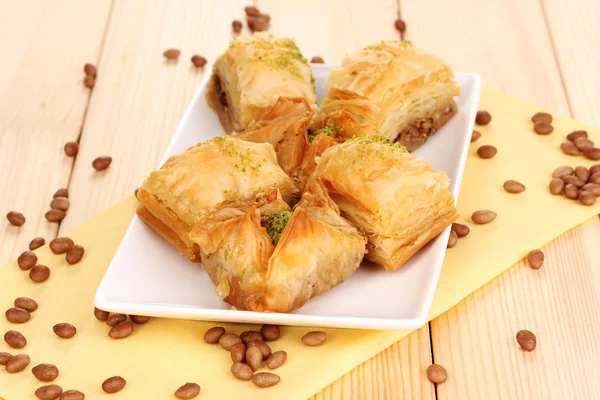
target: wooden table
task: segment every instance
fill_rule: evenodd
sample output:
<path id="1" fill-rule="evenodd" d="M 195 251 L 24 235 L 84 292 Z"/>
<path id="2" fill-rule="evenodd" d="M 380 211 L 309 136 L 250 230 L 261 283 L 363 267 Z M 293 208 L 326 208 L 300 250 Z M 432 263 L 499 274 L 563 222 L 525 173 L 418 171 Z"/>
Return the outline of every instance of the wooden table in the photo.
<path id="1" fill-rule="evenodd" d="M 41 235 L 49 241 L 134 192 L 149 170 L 155 167 L 204 72 L 193 68 L 188 59 L 197 52 L 212 61 L 229 43 L 232 19 L 243 19 L 243 9 L 251 0 L 0 0 L 0 201 L 2 214 L 14 209 L 25 213 L 28 222 L 20 229 L 0 222 L 0 264 L 4 264 L 25 250 L 30 239 Z M 597 218 L 568 232 L 545 248 L 547 261 L 537 280 L 523 279 L 527 269 L 521 263 L 461 302 L 458 306 L 360 366 L 315 396 L 320 399 L 355 398 L 541 399 L 560 398 L 595 398 L 600 388 L 600 224 Z M 402 38 L 447 59 L 456 70 L 481 73 L 485 86 L 600 127 L 600 7 L 596 0 L 258 0 L 253 3 L 272 16 L 270 32 L 295 38 L 307 58 L 318 54 L 331 63 L 338 63 L 345 54 L 382 39 L 400 39 L 393 22 L 400 15 L 408 26 Z M 58 226 L 43 219 L 53 192 L 68 186 L 72 205 L 65 220 Z M 524 327 L 537 333 L 539 346 L 535 352 L 524 353 L 515 349 L 514 334 Z M 423 372 L 432 361 L 444 365 L 449 373 L 448 381 L 436 387 L 427 381 Z M 87 61 L 98 65 L 99 77 L 92 93 L 82 85 L 84 65 Z M 98 175 L 91 167 L 91 161 L 99 155 L 111 155 L 114 160 L 110 169 Z M 165 64 L 161 53 L 171 46 L 183 50 L 178 64 Z M 75 160 L 64 156 L 62 146 L 69 140 L 79 140 L 81 149 Z"/>

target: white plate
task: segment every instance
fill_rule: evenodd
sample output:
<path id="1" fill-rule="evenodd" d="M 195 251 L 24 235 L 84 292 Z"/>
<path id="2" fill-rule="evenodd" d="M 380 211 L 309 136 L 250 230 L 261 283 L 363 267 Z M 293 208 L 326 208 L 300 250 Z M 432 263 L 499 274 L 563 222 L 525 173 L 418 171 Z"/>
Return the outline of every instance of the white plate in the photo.
<path id="1" fill-rule="evenodd" d="M 150 316 L 236 322 L 369 329 L 413 329 L 422 326 L 426 321 L 440 273 L 449 234 L 449 228 L 427 245 L 400 269 L 394 272 L 387 272 L 366 263 L 345 282 L 329 291 L 310 300 L 306 305 L 290 314 L 274 313 L 262 313 L 234 310 L 215 293 L 215 287 L 199 264 L 190 262 L 136 217 L 131 224 L 99 287 L 95 297 L 95 305 L 102 310 Z M 444 170 L 452 181 L 451 190 L 457 197 L 467 155 L 481 88 L 481 81 L 478 75 L 460 73 L 455 76 L 464 93 L 457 100 L 459 111 L 448 123 L 415 153 L 429 160 L 434 168 Z M 164 159 L 197 143 L 224 133 L 216 114 L 206 105 L 205 94 L 208 75 L 194 97 L 169 146 Z M 322 99 L 326 90 L 325 81 L 331 66 L 313 65 L 318 98 Z"/>

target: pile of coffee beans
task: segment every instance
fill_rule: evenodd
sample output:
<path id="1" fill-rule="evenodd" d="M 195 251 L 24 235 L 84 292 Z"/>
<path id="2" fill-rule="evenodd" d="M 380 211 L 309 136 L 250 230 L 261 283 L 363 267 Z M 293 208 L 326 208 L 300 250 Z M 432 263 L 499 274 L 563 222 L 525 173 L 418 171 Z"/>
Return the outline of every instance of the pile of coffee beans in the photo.
<path id="1" fill-rule="evenodd" d="M 560 144 L 561 149 L 566 155 L 577 156 L 581 154 L 587 158 L 595 161 L 600 160 L 600 148 L 595 147 L 594 142 L 589 139 L 587 131 L 583 130 L 579 130 L 569 133 L 566 137 L 567 140 Z"/>
<path id="2" fill-rule="evenodd" d="M 265 14 L 260 12 L 258 8 L 254 6 L 248 6 L 244 9 L 246 16 L 247 24 L 251 31 L 256 32 L 260 32 L 268 30 L 271 18 L 269 14 Z"/>
<path id="3" fill-rule="evenodd" d="M 118 313 L 110 313 L 94 307 L 94 315 L 97 320 L 104 322 L 110 327 L 108 334 L 109 337 L 113 339 L 122 339 L 131 335 L 135 329 L 135 325 L 141 325 L 146 323 L 151 319 L 147 316 L 129 315 Z"/>
<path id="4" fill-rule="evenodd" d="M 543 112 L 539 112 L 532 116 L 531 121 L 534 123 L 533 128 L 534 132 L 539 135 L 547 135 L 553 132 L 553 128 L 552 123 L 553 119 L 551 115 L 547 113 Z"/>
<path id="5" fill-rule="evenodd" d="M 600 163 L 588 168 L 579 165 L 575 168 L 568 166 L 561 166 L 555 169 L 552 174 L 552 179 L 549 184 L 550 193 L 554 195 L 564 195 L 567 199 L 577 200 L 583 205 L 590 206 L 595 204 L 597 196 L 600 196 Z"/>

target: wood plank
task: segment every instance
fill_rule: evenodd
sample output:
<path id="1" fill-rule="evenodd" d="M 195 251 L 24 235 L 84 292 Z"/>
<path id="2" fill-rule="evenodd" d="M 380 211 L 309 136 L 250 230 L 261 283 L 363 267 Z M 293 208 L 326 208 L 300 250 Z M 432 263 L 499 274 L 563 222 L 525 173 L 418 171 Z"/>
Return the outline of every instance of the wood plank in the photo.
<path id="1" fill-rule="evenodd" d="M 3 21 L 0 28 L 0 52 L 3 56 L 0 65 L 0 199 L 2 219 L 0 223 L 0 265 L 4 265 L 25 249 L 32 238 L 42 236 L 49 240 L 56 235 L 59 225 L 48 223 L 44 218 L 53 194 L 58 188 L 67 186 L 74 161 L 64 155 L 63 148 L 65 142 L 78 139 L 89 97 L 89 90 L 83 86 L 83 65 L 87 62 L 95 62 L 98 56 L 110 10 L 111 0 L 28 0 L 19 2 L 0 0 L 0 13 Z M 21 211 L 28 220 L 20 229 L 9 225 L 4 215 L 11 210 Z"/>

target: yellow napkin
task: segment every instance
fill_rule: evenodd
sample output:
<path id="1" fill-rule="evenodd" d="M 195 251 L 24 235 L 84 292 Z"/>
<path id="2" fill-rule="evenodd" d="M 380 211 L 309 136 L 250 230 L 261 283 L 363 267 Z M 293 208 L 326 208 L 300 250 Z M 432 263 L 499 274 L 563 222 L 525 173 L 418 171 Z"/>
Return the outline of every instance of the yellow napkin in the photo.
<path id="1" fill-rule="evenodd" d="M 18 326 L 1 319 L 0 332 L 16 328 L 28 338 L 28 345 L 20 351 L 11 349 L 2 341 L 0 351 L 29 354 L 32 361 L 28 370 L 12 375 L 0 370 L 0 395 L 9 400 L 31 399 L 36 388 L 45 384 L 36 380 L 30 372 L 31 367 L 40 363 L 54 363 L 61 372 L 55 383 L 66 389 L 80 389 L 90 399 L 102 398 L 101 382 L 112 375 L 122 375 L 129 383 L 122 392 L 112 395 L 111 399 L 169 399 L 179 386 L 187 382 L 195 382 L 202 386 L 202 399 L 252 398 L 263 399 L 302 399 L 314 394 L 344 374 L 408 334 L 404 331 L 327 330 L 329 339 L 325 345 L 315 348 L 304 347 L 299 340 L 309 328 L 282 328 L 282 338 L 271 344 L 274 350 L 288 351 L 288 362 L 275 372 L 281 376 L 281 383 L 269 389 L 259 389 L 249 382 L 237 381 L 229 372 L 231 361 L 227 352 L 202 340 L 204 332 L 216 324 L 196 321 L 153 319 L 146 325 L 138 326 L 132 336 L 119 341 L 108 338 L 108 327 L 93 317 L 93 295 L 134 213 L 135 202 L 131 197 L 70 232 L 69 236 L 86 248 L 86 254 L 81 263 L 71 266 L 44 247 L 36 251 L 40 262 L 49 266 L 53 272 L 47 283 L 33 284 L 14 262 L 0 270 L 0 308 L 7 309 L 18 295 L 35 298 L 40 305 L 28 323 Z M 434 319 L 522 258 L 532 249 L 540 247 L 563 232 L 600 212 L 600 202 L 591 208 L 559 196 L 551 196 L 547 190 L 552 171 L 559 165 L 593 165 L 586 158 L 565 156 L 558 148 L 568 131 L 585 128 L 600 145 L 600 134 L 564 117 L 555 117 L 554 133 L 546 137 L 533 134 L 530 117 L 540 109 L 486 90 L 483 94 L 480 109 L 488 109 L 494 117 L 490 125 L 478 128 L 484 135 L 472 145 L 459 200 L 460 221 L 471 226 L 471 234 L 448 251 L 430 315 Z M 499 214 L 492 224 L 477 227 L 469 221 L 470 214 L 479 209 L 492 209 Z M 70 322 L 78 328 L 77 336 L 68 340 L 58 338 L 52 331 L 52 326 L 61 322 Z M 475 149 L 484 144 L 493 144 L 499 149 L 496 157 L 489 160 L 478 159 Z M 528 187 L 522 194 L 507 194 L 502 188 L 503 181 L 517 179 Z M 229 330 L 237 333 L 257 327 L 249 325 L 222 324 Z"/>

